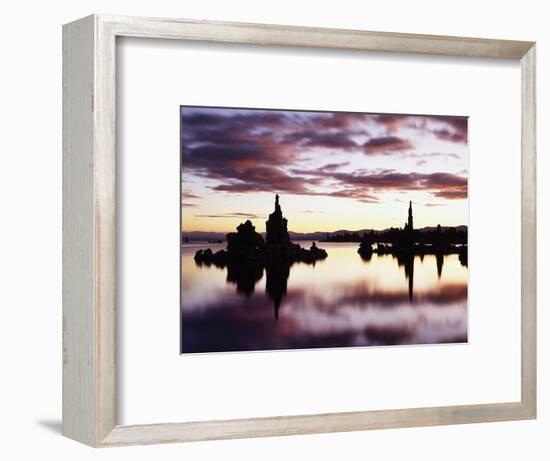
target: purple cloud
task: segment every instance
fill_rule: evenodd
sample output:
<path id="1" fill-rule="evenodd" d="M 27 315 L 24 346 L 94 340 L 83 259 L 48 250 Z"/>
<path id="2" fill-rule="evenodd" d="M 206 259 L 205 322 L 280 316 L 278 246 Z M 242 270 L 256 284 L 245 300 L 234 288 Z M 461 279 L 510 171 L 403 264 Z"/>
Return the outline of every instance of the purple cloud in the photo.
<path id="1" fill-rule="evenodd" d="M 441 139 L 460 142 L 467 136 L 467 121 L 466 117 L 416 116 L 372 114 L 278 111 L 263 110 L 200 109 L 183 107 L 181 121 L 182 150 L 181 154 L 182 172 L 214 181 L 209 187 L 215 191 L 229 193 L 271 192 L 353 198 L 362 201 L 377 202 L 377 192 L 389 190 L 427 190 L 437 197 L 453 199 L 466 198 L 468 181 L 463 177 L 444 172 L 427 174 L 397 172 L 393 170 L 342 172 L 338 169 L 351 166 L 349 161 L 332 162 L 309 169 L 299 167 L 308 157 L 309 149 L 323 148 L 331 151 L 363 153 L 370 155 L 389 155 L 412 150 L 414 146 L 410 140 L 392 134 L 371 137 L 367 128 L 376 123 L 388 132 L 400 125 L 424 127 L 425 132 Z M 417 154 L 413 151 L 411 156 L 441 156 L 459 157 L 456 154 Z M 200 198 L 186 194 L 185 199 Z M 359 135 L 368 140 L 358 142 Z"/>

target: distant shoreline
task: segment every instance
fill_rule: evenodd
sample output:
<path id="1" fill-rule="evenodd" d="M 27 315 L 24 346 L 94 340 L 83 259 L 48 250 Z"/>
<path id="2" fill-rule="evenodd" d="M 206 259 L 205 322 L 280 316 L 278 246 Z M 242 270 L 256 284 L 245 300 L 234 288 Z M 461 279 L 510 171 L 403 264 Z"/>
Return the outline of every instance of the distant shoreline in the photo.
<path id="1" fill-rule="evenodd" d="M 353 231 L 342 229 L 334 231 L 317 231 L 305 233 L 300 232 L 288 231 L 292 240 L 313 241 L 327 241 L 327 236 L 333 237 L 337 235 L 348 234 L 357 236 L 357 239 L 349 239 L 349 242 L 359 242 L 360 238 L 363 234 L 372 232 L 376 235 L 384 233 L 394 229 L 396 230 L 400 228 L 387 228 L 382 230 L 362 229 Z M 229 232 L 193 231 L 188 232 L 182 230 L 181 235 L 182 243 L 186 238 L 188 243 L 222 243 L 226 241 L 226 234 Z M 468 231 L 468 225 L 459 225 L 455 226 L 441 226 L 441 230 L 452 229 L 459 231 Z M 437 226 L 427 226 L 414 230 L 421 234 L 426 232 L 430 232 L 435 230 Z M 261 232 L 262 237 L 265 237 L 265 232 Z"/>

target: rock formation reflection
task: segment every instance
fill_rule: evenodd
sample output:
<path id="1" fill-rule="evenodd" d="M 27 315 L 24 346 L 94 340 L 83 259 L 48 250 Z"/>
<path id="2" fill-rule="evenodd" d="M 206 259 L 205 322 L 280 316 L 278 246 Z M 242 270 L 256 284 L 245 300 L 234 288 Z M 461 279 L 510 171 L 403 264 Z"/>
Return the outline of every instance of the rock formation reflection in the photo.
<path id="1" fill-rule="evenodd" d="M 443 259 L 443 253 L 437 253 L 435 254 L 436 258 L 436 261 L 438 278 L 440 279 L 442 274 L 443 266 L 444 257 Z"/>
<path id="2" fill-rule="evenodd" d="M 182 299 L 182 351 L 195 352 L 382 345 L 447 342 L 462 342 L 467 340 L 467 270 L 461 264 L 457 255 L 444 256 L 441 277 L 437 274 L 436 255 L 400 257 L 373 254 L 368 263 L 357 256 L 357 244 L 332 243 L 326 247 L 329 256 L 328 262 L 316 265 L 299 263 L 275 265 L 251 264 L 239 268 L 229 264 L 222 268 L 193 261 L 194 247 L 185 248 L 182 258 L 184 291 Z"/>
<path id="3" fill-rule="evenodd" d="M 264 270 L 263 265 L 253 262 L 247 262 L 238 264 L 230 263 L 226 266 L 227 270 L 227 282 L 236 285 L 237 292 L 249 297 L 254 292 L 256 283 L 260 281 L 263 276 Z"/>
<path id="4" fill-rule="evenodd" d="M 279 309 L 287 291 L 287 284 L 289 277 L 292 264 L 284 261 L 281 261 L 266 265 L 259 263 L 250 262 L 245 264 L 235 264 L 231 263 L 226 266 L 227 274 L 227 283 L 236 285 L 236 292 L 246 297 L 250 296 L 254 293 L 256 284 L 263 278 L 265 268 L 266 277 L 265 292 L 267 296 L 273 304 L 274 314 L 274 318 L 277 320 L 279 316 Z M 196 263 L 198 266 L 202 263 Z"/>
<path id="5" fill-rule="evenodd" d="M 266 271 L 266 293 L 268 297 L 273 303 L 275 320 L 278 320 L 279 316 L 279 309 L 284 298 L 287 292 L 287 283 L 289 278 L 291 265 L 282 263 L 284 264 L 272 264 L 267 266 Z"/>
<path id="6" fill-rule="evenodd" d="M 404 268 L 405 278 L 408 284 L 408 296 L 411 303 L 413 302 L 414 288 L 414 262 L 415 256 L 408 254 L 406 255 L 396 256 L 398 266 L 403 266 Z"/>
<path id="7" fill-rule="evenodd" d="M 287 292 L 288 281 L 295 263 L 282 260 L 276 261 L 266 264 L 262 262 L 250 262 L 237 264 L 230 262 L 225 265 L 214 265 L 219 268 L 226 269 L 227 273 L 226 278 L 227 283 L 236 286 L 236 293 L 249 298 L 255 291 L 256 285 L 261 281 L 265 272 L 265 295 L 272 302 L 275 320 L 279 318 L 279 311 Z M 389 256 L 394 260 L 396 265 L 403 270 L 404 280 L 408 295 L 408 299 L 411 305 L 414 301 L 414 276 L 416 255 L 405 255 Z M 441 279 L 445 260 L 444 256 L 435 254 L 434 258 L 436 265 L 438 279 Z M 370 264 L 372 260 L 372 254 L 363 258 L 364 264 Z M 210 266 L 210 264 L 194 261 L 197 266 Z M 419 264 L 424 260 L 424 256 L 418 256 Z"/>

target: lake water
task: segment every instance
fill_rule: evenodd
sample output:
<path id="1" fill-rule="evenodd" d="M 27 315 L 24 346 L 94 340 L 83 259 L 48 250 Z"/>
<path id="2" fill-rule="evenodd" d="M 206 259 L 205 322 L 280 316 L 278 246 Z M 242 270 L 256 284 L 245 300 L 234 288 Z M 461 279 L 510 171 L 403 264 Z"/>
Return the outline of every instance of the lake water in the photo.
<path id="1" fill-rule="evenodd" d="M 254 266 L 226 269 L 196 265 L 193 256 L 198 249 L 210 248 L 215 252 L 226 244 L 183 245 L 181 258 L 182 270 L 181 311 L 181 353 L 262 350 L 331 347 L 446 343 L 467 342 L 467 267 L 461 265 L 457 255 L 415 257 L 403 262 L 390 255 L 375 255 L 367 262 L 357 254 L 358 243 L 321 243 L 317 245 L 327 250 L 328 258 L 313 265 L 295 263 L 289 268 L 267 268 Z M 297 242 L 309 248 L 310 242 Z"/>

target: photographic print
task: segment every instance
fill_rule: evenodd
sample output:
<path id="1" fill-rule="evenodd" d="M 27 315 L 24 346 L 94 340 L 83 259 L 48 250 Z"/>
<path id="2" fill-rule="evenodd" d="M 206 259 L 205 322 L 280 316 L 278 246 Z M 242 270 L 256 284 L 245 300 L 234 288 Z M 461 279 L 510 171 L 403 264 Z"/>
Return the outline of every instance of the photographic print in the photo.
<path id="1" fill-rule="evenodd" d="M 463 116 L 391 114 L 180 106 L 181 163 L 181 267 L 180 308 L 181 354 L 193 353 L 453 343 L 463 343 L 468 341 L 468 118 Z"/>

